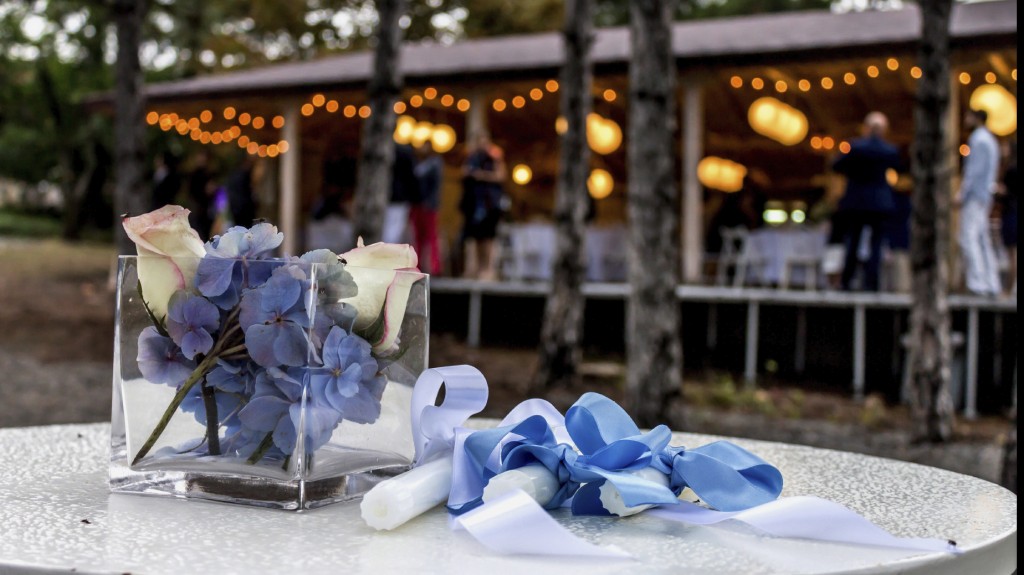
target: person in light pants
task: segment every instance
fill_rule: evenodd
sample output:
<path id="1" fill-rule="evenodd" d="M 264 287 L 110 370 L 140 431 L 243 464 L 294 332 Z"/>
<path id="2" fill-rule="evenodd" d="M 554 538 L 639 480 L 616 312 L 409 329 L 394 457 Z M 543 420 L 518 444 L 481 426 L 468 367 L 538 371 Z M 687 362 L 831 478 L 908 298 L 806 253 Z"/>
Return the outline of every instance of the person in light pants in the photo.
<path id="1" fill-rule="evenodd" d="M 969 110 L 964 119 L 965 129 L 971 132 L 968 140 L 969 154 L 964 158 L 961 188 L 954 202 L 961 208 L 959 243 L 963 260 L 967 291 L 977 295 L 994 296 L 1001 292 L 997 263 L 991 237 L 989 221 L 999 164 L 999 149 L 997 140 L 986 127 L 987 113 L 982 110 Z"/>

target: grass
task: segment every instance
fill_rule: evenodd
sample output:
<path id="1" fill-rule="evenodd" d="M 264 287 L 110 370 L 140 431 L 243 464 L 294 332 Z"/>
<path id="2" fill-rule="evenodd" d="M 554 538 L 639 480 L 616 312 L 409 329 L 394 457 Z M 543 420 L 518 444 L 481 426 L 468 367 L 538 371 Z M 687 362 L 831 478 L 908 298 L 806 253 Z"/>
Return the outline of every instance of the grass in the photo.
<path id="1" fill-rule="evenodd" d="M 0 212 L 0 236 L 7 236 L 29 238 L 37 238 L 58 237 L 61 232 L 61 224 L 60 217 L 46 212 L 25 210 L 9 207 L 1 207 Z"/>

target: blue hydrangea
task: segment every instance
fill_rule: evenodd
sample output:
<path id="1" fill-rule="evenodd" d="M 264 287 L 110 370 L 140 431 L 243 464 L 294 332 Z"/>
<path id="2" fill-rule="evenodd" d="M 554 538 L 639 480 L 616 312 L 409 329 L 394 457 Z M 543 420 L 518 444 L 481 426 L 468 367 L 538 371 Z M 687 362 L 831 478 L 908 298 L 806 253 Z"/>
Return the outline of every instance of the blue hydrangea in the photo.
<path id="1" fill-rule="evenodd" d="M 323 367 L 311 368 L 310 383 L 311 396 L 316 404 L 329 406 L 338 412 L 343 419 L 359 423 L 372 423 L 379 417 L 381 406 L 380 401 L 387 382 L 385 377 L 380 373 L 378 364 L 371 354 L 371 347 L 368 342 L 335 326 L 330 331 L 322 350 Z"/>
<path id="2" fill-rule="evenodd" d="M 283 242 L 283 233 L 278 232 L 275 226 L 264 222 L 249 228 L 235 226 L 206 244 L 207 255 L 200 260 L 195 279 L 196 288 L 221 309 L 230 309 L 236 305 L 245 289 L 262 284 L 281 263 L 269 261 L 258 261 L 268 257 Z"/>
<path id="3" fill-rule="evenodd" d="M 167 331 L 173 340 L 181 349 L 184 356 L 189 359 L 194 359 L 196 355 L 208 353 L 212 347 L 214 342 L 212 334 L 218 330 L 220 322 L 220 313 L 218 308 L 202 297 L 192 295 L 184 291 L 179 290 L 170 298 L 166 324 Z"/>
<path id="4" fill-rule="evenodd" d="M 338 256 L 328 249 L 310 251 L 303 255 L 297 260 L 311 270 L 308 274 L 312 279 L 308 294 L 307 309 L 314 308 L 330 319 L 331 323 L 350 332 L 356 318 L 356 310 L 351 306 L 339 302 L 339 300 L 354 297 L 359 292 L 354 279 L 346 270 Z"/>
<path id="5" fill-rule="evenodd" d="M 246 292 L 240 305 L 239 323 L 245 332 L 245 341 L 249 354 L 256 363 L 263 367 L 300 366 L 306 363 L 311 351 L 306 334 L 311 325 L 310 318 L 301 296 L 304 290 L 305 274 L 296 266 L 286 266 L 277 269 L 266 283 L 260 287 Z"/>
<path id="6" fill-rule="evenodd" d="M 155 327 L 151 326 L 144 329 L 139 336 L 137 362 L 141 373 L 145 379 L 152 383 L 163 384 L 176 387 L 184 382 L 196 368 L 196 363 L 185 357 L 181 350 L 171 338 L 160 335 Z"/>
<path id="7" fill-rule="evenodd" d="M 261 372 L 257 377 L 255 394 L 238 415 L 244 427 L 253 431 L 272 434 L 273 445 L 285 453 L 291 453 L 295 448 L 299 427 L 303 417 L 302 406 L 302 391 L 309 372 L 304 369 L 285 369 L 272 368 Z M 314 402 L 307 402 L 305 408 L 304 448 L 306 452 L 313 452 L 327 443 L 341 419 L 340 414 L 328 406 L 318 405 Z"/>
<path id="8" fill-rule="evenodd" d="M 220 425 L 230 427 L 239 425 L 238 413 L 246 400 L 254 394 L 256 377 L 251 363 L 247 362 L 238 365 L 219 360 L 216 367 L 205 376 L 206 385 L 214 389 L 217 406 L 218 421 Z M 206 409 L 200 386 L 196 384 L 181 404 L 181 410 L 193 414 L 199 423 L 206 424 Z"/>

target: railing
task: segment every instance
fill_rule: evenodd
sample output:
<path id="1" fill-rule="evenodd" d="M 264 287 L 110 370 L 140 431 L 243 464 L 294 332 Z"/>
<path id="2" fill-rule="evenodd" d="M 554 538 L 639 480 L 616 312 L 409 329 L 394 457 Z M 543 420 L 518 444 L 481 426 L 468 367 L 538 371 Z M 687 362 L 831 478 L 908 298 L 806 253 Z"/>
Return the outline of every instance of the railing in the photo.
<path id="1" fill-rule="evenodd" d="M 866 310 L 871 309 L 909 310 L 913 300 L 909 294 L 825 291 L 795 291 L 761 288 L 739 288 L 681 285 L 676 288 L 676 297 L 681 302 L 702 302 L 710 304 L 747 304 L 744 364 L 744 379 L 750 386 L 756 382 L 760 311 L 762 305 L 798 307 L 797 321 L 796 364 L 802 366 L 806 345 L 806 317 L 803 309 L 810 307 L 852 308 L 854 316 L 853 343 L 853 374 L 852 389 L 855 400 L 863 399 L 865 387 Z M 431 292 L 447 294 L 467 294 L 469 299 L 467 342 L 470 347 L 479 347 L 482 316 L 482 301 L 484 296 L 511 296 L 544 297 L 549 293 L 550 284 L 543 282 L 492 282 L 447 278 L 431 278 Z M 951 294 L 949 301 L 950 310 L 967 310 L 966 359 L 964 416 L 970 420 L 977 416 L 979 313 L 983 311 L 1010 314 L 1017 314 L 1017 299 L 999 299 Z M 621 283 L 586 283 L 582 289 L 584 297 L 591 299 L 627 299 L 630 285 Z M 709 321 L 709 341 L 713 338 L 714 321 Z"/>

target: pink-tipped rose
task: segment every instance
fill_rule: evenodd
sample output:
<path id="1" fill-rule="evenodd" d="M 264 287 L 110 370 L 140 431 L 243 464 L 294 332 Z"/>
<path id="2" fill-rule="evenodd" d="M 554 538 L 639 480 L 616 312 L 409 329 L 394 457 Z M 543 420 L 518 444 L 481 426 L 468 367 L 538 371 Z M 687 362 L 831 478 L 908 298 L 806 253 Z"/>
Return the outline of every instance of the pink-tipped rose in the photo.
<path id="1" fill-rule="evenodd" d="M 191 288 L 199 261 L 205 254 L 204 244 L 197 232 L 190 227 L 188 221 L 189 210 L 178 206 L 168 205 L 152 212 L 135 217 L 123 218 L 123 226 L 128 236 L 136 245 L 138 256 L 138 276 L 144 299 L 150 310 L 157 319 L 163 320 L 166 316 L 168 303 L 173 293 L 178 290 Z"/>
<path id="2" fill-rule="evenodd" d="M 360 237 L 356 247 L 340 256 L 347 264 L 346 269 L 353 277 L 358 287 L 358 294 L 351 298 L 342 299 L 341 301 L 356 308 L 358 314 L 354 328 L 359 331 L 365 331 L 383 314 L 383 332 L 379 339 L 370 342 L 375 352 L 379 354 L 388 354 L 396 349 L 398 336 L 405 313 L 412 285 L 426 275 L 419 272 L 417 254 L 411 246 L 404 244 L 376 243 L 365 247 Z"/>

